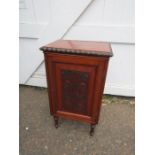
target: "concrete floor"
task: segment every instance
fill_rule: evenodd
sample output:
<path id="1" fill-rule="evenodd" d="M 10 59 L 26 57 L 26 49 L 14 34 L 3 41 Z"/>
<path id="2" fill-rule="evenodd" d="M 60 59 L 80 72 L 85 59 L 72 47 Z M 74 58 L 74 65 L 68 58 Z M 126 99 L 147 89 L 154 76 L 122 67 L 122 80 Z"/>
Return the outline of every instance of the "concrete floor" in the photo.
<path id="1" fill-rule="evenodd" d="M 57 130 L 54 126 L 53 119 L 50 115 L 49 110 L 47 89 L 32 87 L 20 86 L 20 155 L 134 155 L 135 149 L 135 138 L 134 134 L 135 130 L 134 125 L 134 98 L 130 98 L 110 96 L 104 96 L 104 100 L 101 112 L 99 124 L 95 127 L 95 133 L 93 137 L 89 137 L 89 125 L 84 123 L 73 121 L 68 120 L 60 119 L 60 126 Z"/>

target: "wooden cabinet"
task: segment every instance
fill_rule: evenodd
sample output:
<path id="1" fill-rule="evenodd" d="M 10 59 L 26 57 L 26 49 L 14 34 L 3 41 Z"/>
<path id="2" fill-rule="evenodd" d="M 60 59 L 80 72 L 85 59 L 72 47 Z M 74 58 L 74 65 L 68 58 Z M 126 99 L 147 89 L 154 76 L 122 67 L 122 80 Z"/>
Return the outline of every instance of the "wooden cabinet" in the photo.
<path id="1" fill-rule="evenodd" d="M 59 117 L 86 122 L 91 124 L 90 135 L 94 134 L 94 126 L 98 123 L 102 97 L 105 83 L 109 59 L 112 55 L 112 51 L 110 45 L 110 44 L 102 42 L 96 42 L 65 40 L 58 40 L 58 41 L 51 43 L 40 48 L 44 52 L 47 78 L 49 99 L 50 111 L 54 118 L 56 129 L 58 126 L 58 121 Z"/>

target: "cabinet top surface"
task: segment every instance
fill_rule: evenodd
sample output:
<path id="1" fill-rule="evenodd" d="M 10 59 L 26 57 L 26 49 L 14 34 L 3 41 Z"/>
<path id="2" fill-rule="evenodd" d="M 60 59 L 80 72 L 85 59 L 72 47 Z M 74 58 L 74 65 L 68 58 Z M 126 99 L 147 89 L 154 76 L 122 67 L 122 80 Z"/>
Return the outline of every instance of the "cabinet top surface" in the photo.
<path id="1" fill-rule="evenodd" d="M 109 57 L 113 55 L 110 43 L 103 42 L 87 41 L 68 40 L 67 40 L 58 40 L 54 42 L 53 42 L 42 47 L 39 49 L 45 52 L 55 52 L 60 53 L 73 54 L 84 55 L 88 55 L 105 56 L 109 56 Z"/>

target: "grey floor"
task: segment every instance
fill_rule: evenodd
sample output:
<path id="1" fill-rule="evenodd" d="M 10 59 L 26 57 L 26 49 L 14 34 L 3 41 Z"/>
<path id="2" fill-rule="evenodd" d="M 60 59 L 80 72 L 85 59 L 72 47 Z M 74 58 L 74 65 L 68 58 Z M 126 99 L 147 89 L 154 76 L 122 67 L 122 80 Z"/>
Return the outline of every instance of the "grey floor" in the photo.
<path id="1" fill-rule="evenodd" d="M 48 102 L 48 98 L 47 89 L 32 87 L 20 86 L 20 155 L 134 155 L 135 149 L 135 138 L 134 134 L 135 130 L 134 123 L 134 98 L 130 98 L 110 96 L 104 96 L 103 104 L 102 106 L 99 123 L 96 127 L 94 136 L 92 137 L 89 136 L 89 125 L 84 123 L 73 121 L 61 119 L 59 128 L 55 129 L 53 122 L 53 118 L 50 116 Z"/>

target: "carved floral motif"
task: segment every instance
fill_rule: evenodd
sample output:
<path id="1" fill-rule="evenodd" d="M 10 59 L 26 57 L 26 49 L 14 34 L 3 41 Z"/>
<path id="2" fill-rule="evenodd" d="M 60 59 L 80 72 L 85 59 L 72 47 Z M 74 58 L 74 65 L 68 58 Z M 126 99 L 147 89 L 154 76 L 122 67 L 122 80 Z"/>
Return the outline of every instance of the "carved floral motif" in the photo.
<path id="1" fill-rule="evenodd" d="M 86 106 L 87 102 L 87 97 L 88 81 L 88 77 L 89 79 L 88 73 L 77 71 L 65 70 L 61 70 L 62 86 L 62 107 L 64 111 L 74 112 L 75 113 L 86 114 L 87 112 Z"/>

